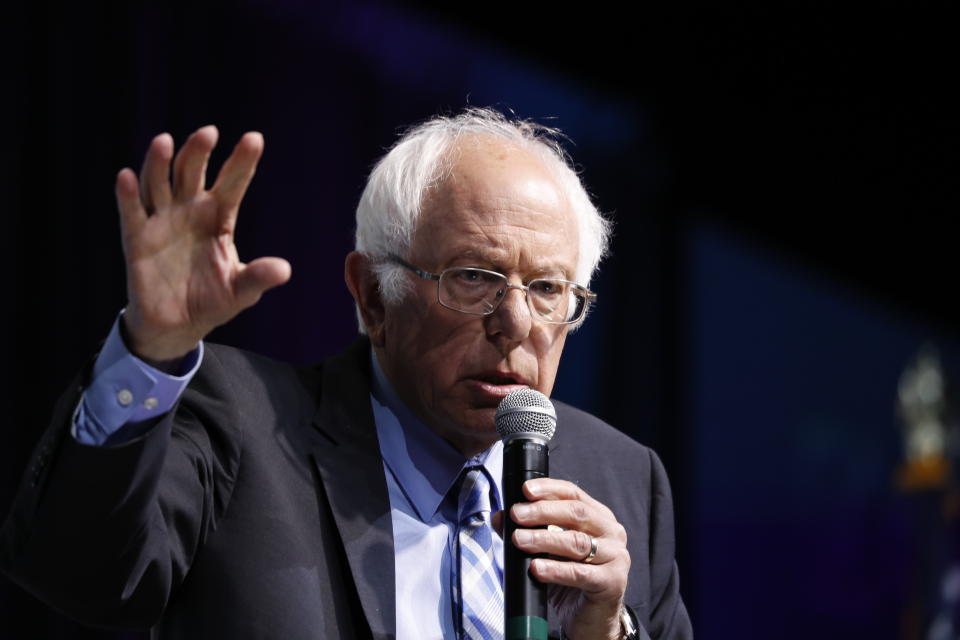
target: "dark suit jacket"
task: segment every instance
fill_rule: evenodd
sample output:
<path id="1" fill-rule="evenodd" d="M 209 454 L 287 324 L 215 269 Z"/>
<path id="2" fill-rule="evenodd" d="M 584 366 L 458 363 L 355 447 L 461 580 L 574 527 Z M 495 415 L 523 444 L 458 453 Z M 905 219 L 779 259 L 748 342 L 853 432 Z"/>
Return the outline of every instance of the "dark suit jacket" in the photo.
<path id="1" fill-rule="evenodd" d="M 153 627 L 154 637 L 241 638 L 390 638 L 395 631 L 394 558 L 389 500 L 369 398 L 369 345 L 361 339 L 351 349 L 319 366 L 303 370 L 234 349 L 209 345 L 201 368 L 177 406 L 143 437 L 116 447 L 88 447 L 68 435 L 72 412 L 82 391 L 80 383 L 60 400 L 52 422 L 33 455 L 12 509 L 0 533 L 0 567 L 18 583 L 54 607 L 84 622 L 113 627 Z M 572 480 L 613 510 L 628 532 L 632 566 L 626 599 L 653 638 L 690 638 L 689 621 L 678 591 L 670 491 L 663 467 L 653 452 L 587 414 L 557 402 L 558 429 L 551 445 L 551 476 Z"/>

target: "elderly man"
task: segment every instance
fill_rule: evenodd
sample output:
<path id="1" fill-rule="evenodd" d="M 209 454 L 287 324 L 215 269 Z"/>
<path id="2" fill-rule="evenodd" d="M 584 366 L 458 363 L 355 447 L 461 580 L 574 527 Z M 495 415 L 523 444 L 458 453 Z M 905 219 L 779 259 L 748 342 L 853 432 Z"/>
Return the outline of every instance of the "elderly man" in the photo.
<path id="1" fill-rule="evenodd" d="M 692 637 L 689 620 L 678 591 L 670 492 L 662 466 L 652 452 L 587 414 L 558 403 L 559 428 L 551 446 L 551 476 L 525 483 L 526 501 L 508 513 L 518 527 L 511 541 L 501 541 L 501 487 L 502 448 L 492 420 L 498 402 L 524 386 L 550 394 L 568 331 L 582 321 L 594 296 L 586 287 L 604 251 L 607 228 L 548 130 L 475 108 L 455 117 L 437 118 L 409 131 L 373 170 L 357 210 L 357 249 L 346 258 L 345 281 L 355 299 L 364 337 L 345 353 L 302 371 L 245 352 L 201 342 L 208 333 L 290 277 L 290 265 L 277 257 L 240 263 L 232 240 L 238 208 L 263 150 L 259 133 L 243 135 L 210 190 L 205 190 L 205 166 L 218 137 L 213 126 L 196 131 L 175 156 L 170 135 L 154 138 L 139 177 L 124 168 L 116 182 L 128 276 L 128 303 L 93 366 L 62 399 L 34 455 L 2 535 L 2 566 L 13 579 L 54 606 L 90 624 L 153 628 L 157 637 L 297 638 L 502 638 L 503 544 L 546 555 L 533 561 L 530 572 L 550 588 L 552 634 L 574 639 Z"/>

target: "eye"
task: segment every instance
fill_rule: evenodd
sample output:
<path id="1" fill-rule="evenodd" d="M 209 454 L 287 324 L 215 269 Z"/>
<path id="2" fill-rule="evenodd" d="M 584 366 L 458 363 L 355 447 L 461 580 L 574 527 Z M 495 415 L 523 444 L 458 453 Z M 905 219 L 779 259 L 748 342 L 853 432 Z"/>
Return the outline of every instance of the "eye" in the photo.
<path id="1" fill-rule="evenodd" d="M 479 273 L 472 270 L 464 269 L 456 272 L 455 275 L 458 279 L 469 282 L 476 281 L 479 277 Z"/>
<path id="2" fill-rule="evenodd" d="M 478 270 L 465 268 L 455 271 L 454 276 L 458 282 L 469 284 L 474 283 L 479 283 L 485 281 L 484 273 Z"/>
<path id="3" fill-rule="evenodd" d="M 530 290 L 539 296 L 548 297 L 552 297 L 562 295 L 566 290 L 566 284 L 560 281 L 546 280 L 535 280 L 530 283 Z"/>
<path id="4" fill-rule="evenodd" d="M 461 269 L 452 270 L 447 274 L 457 286 L 464 287 L 482 287 L 499 286 L 504 279 L 497 274 L 480 269 L 468 268 L 459 268 Z"/>

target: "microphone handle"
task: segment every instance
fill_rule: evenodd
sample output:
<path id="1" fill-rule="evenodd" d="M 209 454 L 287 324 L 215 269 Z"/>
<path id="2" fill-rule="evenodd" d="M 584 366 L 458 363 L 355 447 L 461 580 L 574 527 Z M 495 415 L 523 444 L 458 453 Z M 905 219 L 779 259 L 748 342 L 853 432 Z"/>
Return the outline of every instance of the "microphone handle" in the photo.
<path id="1" fill-rule="evenodd" d="M 546 441 L 532 438 L 514 438 L 504 444 L 503 465 L 503 486 L 506 514 L 505 520 L 504 559 L 505 583 L 504 587 L 505 615 L 504 640 L 548 640 L 547 607 L 547 585 L 536 580 L 530 573 L 530 561 L 536 557 L 544 557 L 545 554 L 529 554 L 515 547 L 511 539 L 517 524 L 509 517 L 509 511 L 514 503 L 528 501 L 522 492 L 522 485 L 528 479 L 548 476 L 548 451 Z"/>

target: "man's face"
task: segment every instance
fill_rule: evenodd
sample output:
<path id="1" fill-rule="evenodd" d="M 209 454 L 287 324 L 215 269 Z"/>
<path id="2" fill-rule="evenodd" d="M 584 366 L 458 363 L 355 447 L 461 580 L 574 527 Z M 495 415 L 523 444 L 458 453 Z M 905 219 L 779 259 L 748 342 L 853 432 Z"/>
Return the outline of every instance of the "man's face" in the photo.
<path id="1" fill-rule="evenodd" d="M 415 291 L 398 305 L 386 307 L 381 345 L 377 349 L 381 364 L 401 398 L 420 419 L 468 457 L 487 448 L 498 438 L 494 423 L 495 408 L 506 394 L 525 386 L 551 394 L 568 326 L 546 324 L 531 317 L 523 292 L 512 287 L 492 316 L 467 315 L 439 305 L 436 282 L 419 279 L 410 272 Z M 512 285 L 543 276 L 573 280 L 576 272 L 579 242 L 574 214 L 555 180 L 537 158 L 493 138 L 477 136 L 461 142 L 452 174 L 427 197 L 407 261 L 434 274 L 456 266 L 480 267 L 505 274 Z"/>

